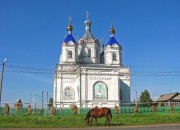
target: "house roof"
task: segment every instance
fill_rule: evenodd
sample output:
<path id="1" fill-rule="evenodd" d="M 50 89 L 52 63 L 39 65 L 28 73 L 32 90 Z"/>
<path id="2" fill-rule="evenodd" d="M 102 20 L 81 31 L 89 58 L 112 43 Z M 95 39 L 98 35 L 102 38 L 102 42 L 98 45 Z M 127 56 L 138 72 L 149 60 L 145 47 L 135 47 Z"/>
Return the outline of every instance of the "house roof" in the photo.
<path id="1" fill-rule="evenodd" d="M 173 101 L 180 101 L 180 94 L 178 94 L 174 99 L 173 97 Z"/>
<path id="2" fill-rule="evenodd" d="M 180 99 L 180 95 L 177 91 L 177 93 L 173 93 L 161 95 L 156 101 L 159 102 L 172 101 L 177 98 L 178 99 Z"/>

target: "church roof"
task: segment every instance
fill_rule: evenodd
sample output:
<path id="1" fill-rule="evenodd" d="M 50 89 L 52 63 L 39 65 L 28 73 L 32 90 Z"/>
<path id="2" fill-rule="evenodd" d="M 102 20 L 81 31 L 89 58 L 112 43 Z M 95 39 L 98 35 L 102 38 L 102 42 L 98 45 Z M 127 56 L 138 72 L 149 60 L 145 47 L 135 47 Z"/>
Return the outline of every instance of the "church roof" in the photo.
<path id="1" fill-rule="evenodd" d="M 85 40 L 90 39 L 95 39 L 91 33 L 90 31 L 86 31 L 82 38 Z"/>
<path id="2" fill-rule="evenodd" d="M 64 42 L 67 43 L 70 41 L 74 42 L 72 43 L 76 43 L 76 42 L 73 37 L 72 34 L 68 34 L 65 39 Z"/>
<path id="3" fill-rule="evenodd" d="M 107 45 L 113 46 L 111 45 L 116 44 L 119 46 L 119 44 L 115 38 L 116 37 L 110 37 L 110 38 Z"/>

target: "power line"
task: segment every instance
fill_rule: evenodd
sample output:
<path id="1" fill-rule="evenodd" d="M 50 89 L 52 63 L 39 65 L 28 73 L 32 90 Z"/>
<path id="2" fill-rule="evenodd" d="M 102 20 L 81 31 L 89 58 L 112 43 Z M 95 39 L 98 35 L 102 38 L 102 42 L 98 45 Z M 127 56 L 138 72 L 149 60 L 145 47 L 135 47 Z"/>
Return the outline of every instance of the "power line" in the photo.
<path id="1" fill-rule="evenodd" d="M 131 74 L 131 76 L 180 76 L 180 74 L 163 74 L 165 75 L 161 74 Z"/>
<path id="2" fill-rule="evenodd" d="M 8 68 L 10 69 L 5 71 L 9 72 L 20 73 L 28 73 L 43 74 L 52 74 L 54 73 L 54 69 L 50 69 L 38 68 L 29 67 L 21 66 L 10 65 L 6 65 L 7 69 Z M 130 74 L 130 76 L 180 76 L 180 70 L 175 70 L 171 71 L 165 71 L 149 72 L 135 72 Z"/>
<path id="3" fill-rule="evenodd" d="M 9 69 L 6 70 L 6 72 L 21 73 L 28 73 L 43 74 L 51 74 L 51 76 L 54 72 L 54 70 L 52 69 L 36 68 L 29 67 L 19 66 L 11 65 L 7 65 L 5 66 Z"/>
<path id="4" fill-rule="evenodd" d="M 29 67 L 19 66 L 11 65 L 7 65 L 5 66 L 14 68 L 23 69 L 33 70 L 44 71 L 55 71 L 53 69 L 49 69 L 35 68 Z"/>
<path id="5" fill-rule="evenodd" d="M 37 72 L 33 71 L 25 71 L 11 70 L 6 70 L 6 72 L 10 72 L 19 73 L 28 73 L 41 74 L 53 74 L 53 72 L 41 72 L 35 71 Z"/>

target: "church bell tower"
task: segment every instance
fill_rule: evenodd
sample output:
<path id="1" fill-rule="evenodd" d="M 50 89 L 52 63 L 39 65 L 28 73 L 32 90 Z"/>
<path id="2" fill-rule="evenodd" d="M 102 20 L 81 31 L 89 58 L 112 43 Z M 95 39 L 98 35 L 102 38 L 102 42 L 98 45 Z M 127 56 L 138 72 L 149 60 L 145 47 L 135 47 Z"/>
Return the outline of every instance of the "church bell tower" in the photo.
<path id="1" fill-rule="evenodd" d="M 71 24 L 71 18 L 69 18 L 69 25 L 67 27 L 67 35 L 65 39 L 62 43 L 61 45 L 62 51 L 62 55 L 60 57 L 60 61 L 58 61 L 62 64 L 76 64 L 78 62 L 77 47 L 77 43 L 74 39 L 72 33 L 73 28 Z"/>
<path id="2" fill-rule="evenodd" d="M 105 60 L 105 64 L 108 65 L 118 65 L 122 66 L 122 53 L 121 55 L 122 48 L 120 44 L 119 44 L 115 38 L 115 30 L 113 26 L 113 24 L 110 29 L 110 38 L 107 44 L 104 49 L 104 54 L 105 54 L 104 56 Z"/>

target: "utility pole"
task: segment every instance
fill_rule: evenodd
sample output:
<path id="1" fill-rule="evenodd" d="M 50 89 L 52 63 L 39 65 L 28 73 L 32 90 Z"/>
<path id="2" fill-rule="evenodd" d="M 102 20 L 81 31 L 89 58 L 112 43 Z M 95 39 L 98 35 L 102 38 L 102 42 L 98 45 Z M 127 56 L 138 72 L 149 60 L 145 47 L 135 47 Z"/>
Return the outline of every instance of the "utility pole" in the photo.
<path id="1" fill-rule="evenodd" d="M 137 105 L 137 90 L 135 90 L 136 94 L 136 107 Z"/>
<path id="2" fill-rule="evenodd" d="M 2 65 L 2 71 L 1 80 L 0 93 L 0 104 L 1 106 L 1 102 L 2 90 L 3 78 L 4 71 L 5 61 L 6 63 L 7 59 L 4 59 L 4 61 Z"/>
<path id="3" fill-rule="evenodd" d="M 30 94 L 30 106 L 31 104 L 31 92 Z"/>
<path id="4" fill-rule="evenodd" d="M 48 106 L 48 91 L 47 93 L 47 108 Z"/>
<path id="5" fill-rule="evenodd" d="M 44 91 L 42 91 L 42 110 L 43 108 L 43 95 Z"/>
<path id="6" fill-rule="evenodd" d="M 36 98 L 34 94 L 33 101 L 35 113 L 36 115 Z"/>

